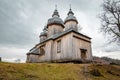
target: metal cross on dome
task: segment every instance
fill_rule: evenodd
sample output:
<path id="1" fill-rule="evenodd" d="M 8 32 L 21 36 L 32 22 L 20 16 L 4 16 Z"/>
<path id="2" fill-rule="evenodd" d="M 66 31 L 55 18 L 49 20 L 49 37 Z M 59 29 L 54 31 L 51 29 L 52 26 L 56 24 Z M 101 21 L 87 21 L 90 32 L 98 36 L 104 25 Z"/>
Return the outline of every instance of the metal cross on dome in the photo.
<path id="1" fill-rule="evenodd" d="M 57 5 L 55 5 L 55 9 L 57 10 Z"/>

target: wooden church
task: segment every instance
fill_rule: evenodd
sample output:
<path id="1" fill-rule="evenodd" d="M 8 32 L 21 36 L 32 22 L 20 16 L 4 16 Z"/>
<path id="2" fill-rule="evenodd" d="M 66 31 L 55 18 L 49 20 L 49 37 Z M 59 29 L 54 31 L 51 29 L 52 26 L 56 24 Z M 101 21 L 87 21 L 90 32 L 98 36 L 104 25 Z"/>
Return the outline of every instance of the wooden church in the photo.
<path id="1" fill-rule="evenodd" d="M 27 54 L 27 58 L 26 62 L 30 63 L 47 62 L 71 62 L 75 61 L 79 62 L 90 61 L 92 60 L 92 55 L 91 42 L 91 38 L 83 34 L 78 32 L 78 22 L 73 12 L 70 7 L 70 9 L 65 20 L 63 21 L 60 17 L 58 12 L 56 8 L 52 16 L 52 18 L 48 19 L 47 25 L 44 28 L 42 33 L 41 31 L 39 38 L 40 36 L 40 42 L 33 47 Z"/>

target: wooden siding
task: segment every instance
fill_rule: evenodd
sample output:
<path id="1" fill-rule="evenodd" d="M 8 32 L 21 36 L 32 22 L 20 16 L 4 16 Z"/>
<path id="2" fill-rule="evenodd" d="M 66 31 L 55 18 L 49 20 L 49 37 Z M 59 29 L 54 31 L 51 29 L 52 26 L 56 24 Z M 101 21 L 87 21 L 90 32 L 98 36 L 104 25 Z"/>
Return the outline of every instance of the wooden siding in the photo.
<path id="1" fill-rule="evenodd" d="M 70 53 L 71 55 L 71 41 L 72 43 L 71 38 L 71 34 L 72 33 L 68 34 L 62 37 L 55 40 L 54 39 L 53 46 L 54 44 L 53 49 L 53 60 L 66 60 L 71 58 L 70 55 L 71 57 Z M 57 41 L 58 41 L 61 40 L 61 52 L 59 53 L 57 53 Z"/>
<path id="2" fill-rule="evenodd" d="M 60 25 L 50 25 L 48 28 L 48 37 L 54 34 L 59 32 L 63 32 L 63 27 Z"/>
<path id="3" fill-rule="evenodd" d="M 45 51 L 45 55 L 41 57 L 39 57 L 39 61 L 42 62 L 46 61 L 44 62 L 50 62 L 51 61 L 51 57 L 52 53 L 51 55 L 52 47 L 52 42 L 54 41 L 50 40 L 49 42 L 48 40 L 45 44 L 44 42 L 45 46 L 45 49 L 44 47 Z M 42 45 L 42 44 L 41 43 L 41 45 Z"/>
<path id="4" fill-rule="evenodd" d="M 33 55 L 28 56 L 31 58 L 29 59 L 33 61 L 30 62 L 36 62 L 34 61 L 39 62 L 48 62 L 55 61 L 53 62 L 60 61 L 58 62 L 62 61 L 66 61 L 79 60 L 80 62 L 81 58 L 81 53 L 80 49 L 85 49 L 87 50 L 86 54 L 86 58 L 87 60 L 91 60 L 92 58 L 91 42 L 90 39 L 83 36 L 77 34 L 73 32 L 70 33 L 65 35 L 56 39 L 57 40 L 50 40 L 45 42 L 41 44 L 36 46 L 38 48 L 40 48 L 40 46 L 45 45 L 44 51 L 45 49 L 45 55 L 39 56 L 41 55 L 35 55 L 37 56 Z M 61 50 L 58 54 L 57 49 L 57 43 L 60 39 L 61 41 Z"/>
<path id="5" fill-rule="evenodd" d="M 77 25 L 76 21 L 69 21 L 65 23 L 65 30 L 69 29 L 73 27 L 77 27 Z"/>
<path id="6" fill-rule="evenodd" d="M 73 36 L 72 41 L 73 39 L 72 46 L 73 44 L 72 48 L 73 54 L 74 54 L 76 55 L 72 57 L 75 59 L 79 59 L 77 60 L 81 59 L 81 53 L 80 49 L 86 49 L 87 50 L 86 53 L 86 60 L 91 60 L 92 58 L 91 44 L 91 43 L 90 39 L 88 39 L 79 35 L 78 35 L 74 33 L 73 32 Z"/>
<path id="7" fill-rule="evenodd" d="M 38 58 L 40 56 L 31 54 L 29 55 L 27 55 L 27 62 L 29 62 L 34 63 L 39 61 Z"/>

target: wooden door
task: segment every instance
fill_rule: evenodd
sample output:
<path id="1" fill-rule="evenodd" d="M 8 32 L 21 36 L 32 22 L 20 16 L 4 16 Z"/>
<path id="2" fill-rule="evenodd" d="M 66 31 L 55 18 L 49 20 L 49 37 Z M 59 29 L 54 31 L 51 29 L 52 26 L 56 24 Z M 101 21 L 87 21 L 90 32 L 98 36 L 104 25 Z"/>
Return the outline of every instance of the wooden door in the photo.
<path id="1" fill-rule="evenodd" d="M 81 58 L 82 62 L 85 62 L 86 60 L 86 50 L 81 50 Z"/>

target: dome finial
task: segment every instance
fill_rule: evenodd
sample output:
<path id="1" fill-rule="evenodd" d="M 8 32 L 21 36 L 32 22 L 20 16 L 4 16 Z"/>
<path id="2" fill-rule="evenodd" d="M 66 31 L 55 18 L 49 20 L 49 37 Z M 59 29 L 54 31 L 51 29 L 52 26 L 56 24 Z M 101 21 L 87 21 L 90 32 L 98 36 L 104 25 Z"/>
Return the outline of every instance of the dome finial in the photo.
<path id="1" fill-rule="evenodd" d="M 71 4 L 69 4 L 70 8 L 71 11 Z"/>
<path id="2" fill-rule="evenodd" d="M 55 10 L 57 10 L 57 5 L 55 5 Z"/>
<path id="3" fill-rule="evenodd" d="M 59 14 L 57 10 L 57 5 L 55 5 L 55 9 L 53 14 L 52 17 L 59 17 Z"/>
<path id="4" fill-rule="evenodd" d="M 69 5 L 70 7 L 68 14 L 68 17 L 70 15 L 74 15 L 74 13 L 73 13 L 71 8 L 71 4 Z"/>

